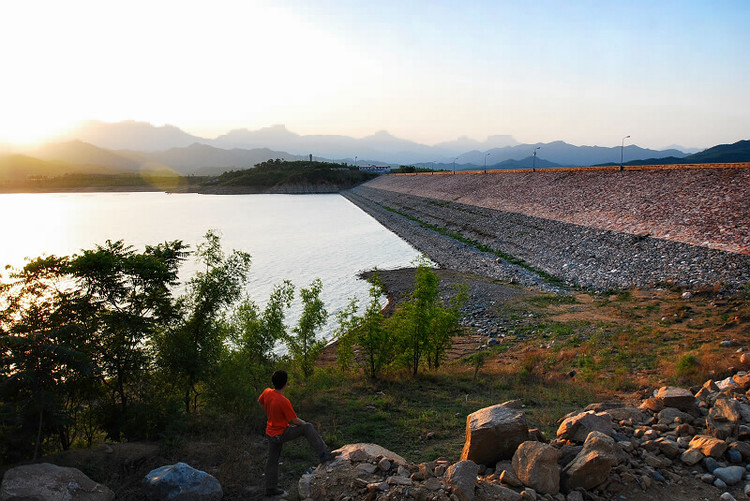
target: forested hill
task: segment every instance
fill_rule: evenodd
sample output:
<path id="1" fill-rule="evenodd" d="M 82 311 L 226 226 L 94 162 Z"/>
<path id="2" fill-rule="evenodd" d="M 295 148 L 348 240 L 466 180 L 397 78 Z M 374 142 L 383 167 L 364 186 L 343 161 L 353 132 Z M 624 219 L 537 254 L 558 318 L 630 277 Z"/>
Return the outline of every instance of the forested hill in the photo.
<path id="1" fill-rule="evenodd" d="M 681 158 L 674 157 L 656 158 L 626 162 L 624 165 L 638 166 L 643 165 L 662 165 L 685 164 L 726 163 L 731 163 L 750 162 L 750 140 L 742 140 L 735 143 L 718 145 L 697 153 Z M 615 165 L 614 163 L 604 164 L 605 165 Z"/>
<path id="2" fill-rule="evenodd" d="M 327 162 L 303 161 L 285 161 L 277 159 L 258 164 L 254 168 L 227 172 L 194 187 L 191 191 L 207 193 L 334 193 L 374 178 L 376 174 L 359 171 L 356 167 Z"/>

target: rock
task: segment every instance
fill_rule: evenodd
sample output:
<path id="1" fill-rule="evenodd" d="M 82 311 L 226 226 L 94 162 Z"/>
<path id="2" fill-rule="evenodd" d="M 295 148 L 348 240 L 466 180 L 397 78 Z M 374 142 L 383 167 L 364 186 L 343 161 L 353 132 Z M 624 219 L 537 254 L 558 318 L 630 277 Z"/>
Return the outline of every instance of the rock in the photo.
<path id="1" fill-rule="evenodd" d="M 303 474 L 298 482 L 298 492 L 300 499 L 307 499 L 312 497 L 312 493 L 311 484 L 313 476 L 312 474 Z"/>
<path id="2" fill-rule="evenodd" d="M 606 410 L 604 412 L 608 414 L 614 421 L 619 422 L 623 421 L 632 426 L 641 425 L 650 417 L 641 410 L 633 407 L 620 407 Z"/>
<path id="3" fill-rule="evenodd" d="M 657 417 L 659 424 L 671 424 L 678 420 L 684 423 L 693 423 L 693 418 L 691 415 L 681 411 L 679 409 L 672 407 L 667 407 L 661 411 L 657 415 Z"/>
<path id="4" fill-rule="evenodd" d="M 740 364 L 741 364 L 745 367 L 746 367 L 750 366 L 750 353 L 743 353 L 740 357 Z"/>
<path id="5" fill-rule="evenodd" d="M 530 440 L 534 440 L 534 441 L 546 443 L 547 441 L 542 431 L 537 428 L 530 428 L 528 431 L 528 439 Z"/>
<path id="6" fill-rule="evenodd" d="M 224 496 L 221 486 L 216 478 L 209 474 L 191 467 L 185 463 L 179 462 L 173 465 L 168 465 L 152 470 L 144 477 L 143 482 L 147 498 L 156 501 L 164 500 L 209 501 L 219 500 Z"/>
<path id="7" fill-rule="evenodd" d="M 557 438 L 578 442 L 583 442 L 593 430 L 608 436 L 612 434 L 613 429 L 610 415 L 604 412 L 598 414 L 593 411 L 588 411 L 574 415 L 563 420 L 557 431 Z"/>
<path id="8" fill-rule="evenodd" d="M 538 497 L 536 492 L 535 490 L 530 488 L 527 488 L 520 493 L 522 501 L 537 501 Z"/>
<path id="9" fill-rule="evenodd" d="M 391 463 L 388 459 L 384 457 L 378 462 L 377 466 L 381 471 L 386 472 L 391 469 Z"/>
<path id="10" fill-rule="evenodd" d="M 563 467 L 573 461 L 583 448 L 583 446 L 579 445 L 564 445 L 559 452 L 559 457 L 558 464 Z"/>
<path id="11" fill-rule="evenodd" d="M 663 468 L 667 467 L 671 465 L 671 461 L 667 458 L 648 453 L 646 453 L 643 458 L 646 464 L 654 468 Z"/>
<path id="12" fill-rule="evenodd" d="M 584 499 L 583 494 L 579 491 L 576 490 L 569 493 L 566 498 L 566 501 L 584 501 Z"/>
<path id="13" fill-rule="evenodd" d="M 706 419 L 706 432 L 717 439 L 726 439 L 739 434 L 739 429 L 737 424 L 729 421 L 721 421 L 709 416 Z"/>
<path id="14" fill-rule="evenodd" d="M 689 446 L 699 450 L 706 456 L 710 456 L 717 459 L 721 457 L 729 446 L 725 441 L 710 436 L 702 435 L 696 435 L 690 442 Z"/>
<path id="15" fill-rule="evenodd" d="M 726 501 L 736 501 L 736 498 L 732 496 L 729 492 L 724 492 L 720 497 L 721 500 Z"/>
<path id="16" fill-rule="evenodd" d="M 431 491 L 435 491 L 440 489 L 444 487 L 443 486 L 442 482 L 438 479 L 434 477 L 426 479 L 423 484 L 425 488 L 426 488 Z"/>
<path id="17" fill-rule="evenodd" d="M 454 487 L 454 492 L 459 496 L 462 501 L 471 501 L 474 497 L 474 492 L 477 482 L 478 465 L 474 461 L 468 460 L 463 460 L 450 466 L 445 473 L 445 480 Z"/>
<path id="18" fill-rule="evenodd" d="M 730 444 L 730 448 L 737 451 L 741 454 L 742 458 L 746 460 L 750 459 L 750 444 L 746 442 L 742 441 L 738 441 Z"/>
<path id="19" fill-rule="evenodd" d="M 727 455 L 731 463 L 738 463 L 742 462 L 743 458 L 741 452 L 735 449 L 731 449 L 727 451 Z"/>
<path id="20" fill-rule="evenodd" d="M 114 493 L 107 487 L 92 480 L 77 469 L 68 467 L 62 467 L 47 463 L 34 464 L 19 466 L 6 471 L 0 487 L 0 498 L 4 501 L 57 500 L 82 501 L 112 501 L 115 497 Z"/>
<path id="21" fill-rule="evenodd" d="M 720 467 L 720 466 L 717 460 L 711 457 L 705 457 L 702 463 L 704 467 L 708 472 L 713 473 L 713 471 Z"/>
<path id="22" fill-rule="evenodd" d="M 685 411 L 689 409 L 695 405 L 695 398 L 689 390 L 683 388 L 671 387 L 666 386 L 659 389 L 654 397 L 663 403 L 665 407 L 673 407 Z"/>
<path id="23" fill-rule="evenodd" d="M 722 480 L 718 478 L 715 478 L 714 482 L 713 480 L 713 485 L 716 487 L 720 489 L 723 489 L 727 487 L 727 483 Z"/>
<path id="24" fill-rule="evenodd" d="M 687 465 L 692 466 L 696 464 L 701 461 L 705 457 L 701 451 L 697 449 L 691 448 L 684 452 L 680 457 L 681 461 Z"/>
<path id="25" fill-rule="evenodd" d="M 406 465 L 407 461 L 402 457 L 395 453 L 378 445 L 370 443 L 359 443 L 355 444 L 349 444 L 334 451 L 340 453 L 337 459 L 353 462 L 376 462 L 378 455 L 400 465 Z"/>
<path id="26" fill-rule="evenodd" d="M 357 465 L 357 469 L 369 474 L 373 474 L 378 468 L 378 466 L 371 463 L 361 463 Z"/>
<path id="27" fill-rule="evenodd" d="M 409 486 L 413 485 L 412 480 L 406 477 L 394 475 L 389 477 L 388 477 L 386 481 L 388 485 Z"/>
<path id="28" fill-rule="evenodd" d="M 739 372 L 732 377 L 733 381 L 740 387 L 745 391 L 750 388 L 750 374 L 744 372 Z"/>
<path id="29" fill-rule="evenodd" d="M 476 463 L 491 466 L 495 464 L 498 460 L 511 458 L 517 447 L 528 439 L 528 426 L 523 412 L 500 405 L 497 405 L 481 409 L 469 415 L 466 422 L 466 435 L 464 447 L 461 454 L 461 460 L 471 460 Z"/>
<path id="30" fill-rule="evenodd" d="M 657 413 L 664 409 L 664 405 L 662 401 L 652 397 L 653 398 L 648 398 L 641 403 L 640 409 L 649 410 L 653 412 Z"/>
<path id="31" fill-rule="evenodd" d="M 513 409 L 521 409 L 524 407 L 523 402 L 519 399 L 513 399 L 515 400 L 510 400 L 500 404 L 501 406 Z"/>
<path id="32" fill-rule="evenodd" d="M 660 452 L 669 458 L 673 459 L 680 455 L 681 451 L 678 444 L 672 440 L 666 439 L 662 437 L 656 441 L 658 447 Z"/>
<path id="33" fill-rule="evenodd" d="M 500 473 L 499 477 L 499 481 L 504 484 L 514 487 L 521 487 L 524 485 L 512 469 L 505 469 Z"/>
<path id="34" fill-rule="evenodd" d="M 704 483 L 710 484 L 714 481 L 715 477 L 712 474 L 708 473 L 709 474 L 703 474 L 699 476 L 699 479 Z"/>
<path id="35" fill-rule="evenodd" d="M 738 387 L 738 386 L 734 381 L 731 376 L 715 383 L 719 391 L 723 391 L 734 388 Z"/>
<path id="36" fill-rule="evenodd" d="M 522 498 L 520 494 L 506 487 L 486 482 L 481 484 L 477 498 L 482 500 L 505 501 L 520 501 Z"/>
<path id="37" fill-rule="evenodd" d="M 723 481 L 728 485 L 734 485 L 742 481 L 744 476 L 746 472 L 745 468 L 740 466 L 730 466 L 726 467 L 720 467 L 715 469 L 712 474 Z"/>
<path id="38" fill-rule="evenodd" d="M 563 480 L 568 490 L 580 487 L 588 490 L 601 484 L 608 479 L 611 468 L 616 462 L 615 443 L 612 438 L 598 431 L 593 431 L 587 437 L 582 450 L 571 463 L 567 465 L 563 471 Z"/>
<path id="39" fill-rule="evenodd" d="M 733 423 L 736 423 L 740 421 L 742 417 L 739 404 L 735 400 L 731 400 L 725 397 L 721 397 L 716 399 L 712 407 L 709 412 L 709 416 L 719 421 L 729 421 Z"/>
<path id="40" fill-rule="evenodd" d="M 517 477 L 525 486 L 529 487 L 542 494 L 558 494 L 560 486 L 560 468 L 558 464 L 558 452 L 555 448 L 543 443 L 528 440 L 520 445 L 513 456 L 512 465 Z"/>

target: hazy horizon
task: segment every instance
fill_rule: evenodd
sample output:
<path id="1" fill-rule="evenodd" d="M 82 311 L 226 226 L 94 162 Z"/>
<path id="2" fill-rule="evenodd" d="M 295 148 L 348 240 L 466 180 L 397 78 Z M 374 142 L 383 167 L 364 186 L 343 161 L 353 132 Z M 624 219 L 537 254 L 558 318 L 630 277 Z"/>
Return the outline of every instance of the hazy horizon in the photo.
<path id="1" fill-rule="evenodd" d="M 129 120 L 175 126 L 190 134 L 210 139 L 234 129 L 256 130 L 280 123 L 299 135 L 344 135 L 359 138 L 384 130 L 397 137 L 428 145 L 467 137 L 480 142 L 493 135 L 511 135 L 520 143 L 533 144 L 559 140 L 578 145 L 619 146 L 626 135 L 627 143 L 660 150 L 674 145 L 700 149 L 748 138 L 750 99 L 744 84 L 750 79 L 745 53 L 750 44 L 750 6 L 741 0 L 709 3 L 635 1 L 624 4 L 580 0 L 563 4 L 549 0 L 525 4 L 487 0 L 455 5 L 450 2 L 345 2 L 329 0 L 309 4 L 300 0 L 191 2 L 114 2 L 41 0 L 6 4 L 0 10 L 9 21 L 0 35 L 5 67 L 13 71 L 0 85 L 0 143 L 28 144 L 48 141 L 87 119 L 111 123 Z"/>

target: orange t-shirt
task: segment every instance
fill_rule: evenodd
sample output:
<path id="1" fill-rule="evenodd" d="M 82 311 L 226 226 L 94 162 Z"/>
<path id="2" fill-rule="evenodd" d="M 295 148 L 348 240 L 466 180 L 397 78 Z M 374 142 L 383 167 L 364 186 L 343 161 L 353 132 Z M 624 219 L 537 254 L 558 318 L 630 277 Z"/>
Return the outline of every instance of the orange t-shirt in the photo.
<path id="1" fill-rule="evenodd" d="M 257 400 L 263 407 L 267 415 L 267 419 L 266 434 L 273 437 L 282 434 L 289 425 L 289 421 L 297 417 L 289 400 L 281 393 L 271 388 L 266 388 Z"/>

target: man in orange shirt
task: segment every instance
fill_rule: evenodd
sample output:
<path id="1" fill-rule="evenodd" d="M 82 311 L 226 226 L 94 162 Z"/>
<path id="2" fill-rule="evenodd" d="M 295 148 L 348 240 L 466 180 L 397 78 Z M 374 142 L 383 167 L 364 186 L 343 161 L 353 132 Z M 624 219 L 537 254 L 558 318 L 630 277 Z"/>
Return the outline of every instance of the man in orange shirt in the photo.
<path id="1" fill-rule="evenodd" d="M 283 443 L 304 435 L 319 458 L 321 463 L 333 459 L 336 455 L 326 451 L 326 445 L 315 429 L 313 425 L 298 418 L 290 402 L 283 394 L 287 385 L 288 377 L 286 371 L 280 370 L 273 373 L 272 377 L 273 389 L 266 388 L 257 400 L 264 409 L 267 415 L 266 435 L 269 446 L 265 475 L 266 496 L 275 496 L 284 494 L 284 491 L 278 488 L 278 463 Z"/>

